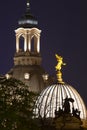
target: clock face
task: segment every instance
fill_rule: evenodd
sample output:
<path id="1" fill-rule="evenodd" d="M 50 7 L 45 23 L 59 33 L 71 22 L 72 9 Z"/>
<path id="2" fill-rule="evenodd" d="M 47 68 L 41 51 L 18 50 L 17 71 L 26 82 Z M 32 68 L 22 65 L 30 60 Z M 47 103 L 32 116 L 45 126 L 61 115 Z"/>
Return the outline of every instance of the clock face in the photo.
<path id="1" fill-rule="evenodd" d="M 30 74 L 29 73 L 25 73 L 24 76 L 24 77 L 27 81 L 30 77 Z"/>

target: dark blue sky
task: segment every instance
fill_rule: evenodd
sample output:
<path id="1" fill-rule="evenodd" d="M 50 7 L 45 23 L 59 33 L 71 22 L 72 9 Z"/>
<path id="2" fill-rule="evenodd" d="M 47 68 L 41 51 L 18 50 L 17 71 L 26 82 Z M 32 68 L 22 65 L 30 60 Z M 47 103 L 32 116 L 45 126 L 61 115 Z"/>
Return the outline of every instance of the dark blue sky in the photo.
<path id="1" fill-rule="evenodd" d="M 55 54 L 56 53 L 64 57 L 64 61 L 68 64 L 65 68 L 64 66 L 63 72 L 64 76 L 63 77 L 65 82 L 66 82 L 74 87 L 78 90 L 80 94 L 83 98 L 86 104 L 87 104 L 87 13 L 86 0 L 52 0 L 54 1 L 48 0 L 32 0 L 30 1 L 31 7 L 31 12 L 37 17 L 39 24 L 38 28 L 42 30 L 41 37 L 41 52 L 43 59 L 42 65 L 48 73 L 52 75 L 56 75 L 55 68 L 56 63 Z M 2 0 L 0 3 L 0 60 L 1 58 L 0 65 L 0 74 L 4 74 L 10 70 L 10 69 L 13 65 L 13 58 L 15 51 L 15 34 L 14 30 L 17 29 L 18 25 L 17 23 L 19 18 L 20 18 L 25 11 L 26 9 L 26 0 L 12 0 L 4 1 Z"/>

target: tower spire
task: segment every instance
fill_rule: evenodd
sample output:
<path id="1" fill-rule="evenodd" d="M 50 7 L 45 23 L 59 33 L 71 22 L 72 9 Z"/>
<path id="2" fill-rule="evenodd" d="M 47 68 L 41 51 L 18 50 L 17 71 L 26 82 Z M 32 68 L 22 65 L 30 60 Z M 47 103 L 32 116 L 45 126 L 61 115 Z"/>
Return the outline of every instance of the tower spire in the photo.
<path id="1" fill-rule="evenodd" d="M 27 12 L 31 11 L 30 10 L 30 0 L 27 0 L 26 7 L 27 5 Z"/>
<path id="2" fill-rule="evenodd" d="M 18 23 L 20 27 L 29 28 L 37 27 L 38 23 L 37 19 L 31 14 L 30 7 L 30 0 L 26 0 L 26 10 L 23 16 L 19 19 Z"/>

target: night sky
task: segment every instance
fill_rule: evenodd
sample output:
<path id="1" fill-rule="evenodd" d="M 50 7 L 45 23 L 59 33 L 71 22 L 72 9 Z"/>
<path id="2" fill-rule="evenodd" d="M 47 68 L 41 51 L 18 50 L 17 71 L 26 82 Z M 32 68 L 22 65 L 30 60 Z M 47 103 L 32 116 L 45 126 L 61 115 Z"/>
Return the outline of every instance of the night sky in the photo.
<path id="1" fill-rule="evenodd" d="M 32 14 L 37 17 L 39 23 L 38 28 L 42 30 L 41 37 L 41 54 L 43 59 L 42 64 L 42 65 L 47 72 L 51 75 L 55 76 L 56 74 L 55 69 L 55 65 L 57 64 L 55 56 L 55 52 L 64 57 L 64 63 L 65 61 L 68 65 L 63 67 L 63 78 L 65 82 L 73 86 L 79 92 L 86 104 L 87 106 L 87 53 L 87 7 L 86 0 L 52 0 L 30 0 L 30 4 Z M 18 28 L 18 23 L 17 23 L 19 19 L 24 13 L 26 9 L 26 0 L 10 0 L 6 1 L 1 0 L 0 5 L 0 74 L 4 74 L 8 72 L 13 66 L 13 58 L 15 51 L 15 34 L 14 30 Z"/>

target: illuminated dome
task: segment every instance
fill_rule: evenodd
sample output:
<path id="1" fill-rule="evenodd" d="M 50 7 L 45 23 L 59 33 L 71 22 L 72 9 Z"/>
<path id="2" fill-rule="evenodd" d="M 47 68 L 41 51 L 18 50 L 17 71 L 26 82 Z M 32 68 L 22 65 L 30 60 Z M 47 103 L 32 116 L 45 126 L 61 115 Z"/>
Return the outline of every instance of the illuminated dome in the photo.
<path id="1" fill-rule="evenodd" d="M 36 102 L 34 111 L 36 116 L 37 117 L 41 117 L 39 116 L 47 118 L 52 117 L 52 118 L 57 116 L 55 115 L 58 114 L 60 111 L 65 114 L 70 114 L 72 116 L 77 116 L 82 119 L 86 119 L 86 108 L 84 103 L 81 97 L 77 91 L 71 86 L 63 82 L 62 75 L 61 71 L 62 65 L 66 65 L 67 64 L 63 62 L 63 58 L 60 56 L 56 54 L 56 57 L 58 62 L 56 67 L 58 83 L 47 87 L 47 88 L 42 91 L 38 98 Z"/>
<path id="2" fill-rule="evenodd" d="M 45 118 L 51 117 L 55 117 L 55 110 L 57 110 L 58 112 L 59 108 L 63 109 L 63 105 L 66 97 L 71 98 L 75 101 L 72 103 L 70 103 L 70 109 L 72 114 L 72 109 L 74 106 L 74 109 L 78 109 L 79 112 L 80 110 L 80 118 L 82 119 L 86 119 L 86 109 L 83 101 L 81 97 L 77 91 L 71 86 L 67 84 L 63 84 L 59 83 L 61 84 L 55 84 L 51 86 L 48 86 L 45 90 L 44 89 L 41 93 L 36 102 L 36 106 L 35 113 L 37 117 L 40 116 L 44 117 L 45 116 L 47 117 Z"/>

